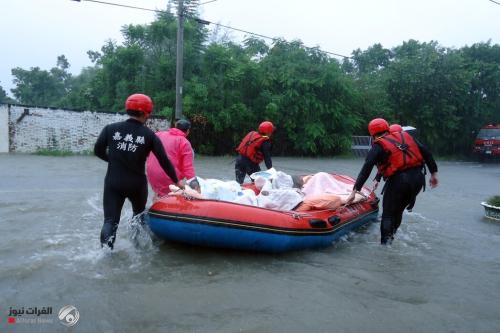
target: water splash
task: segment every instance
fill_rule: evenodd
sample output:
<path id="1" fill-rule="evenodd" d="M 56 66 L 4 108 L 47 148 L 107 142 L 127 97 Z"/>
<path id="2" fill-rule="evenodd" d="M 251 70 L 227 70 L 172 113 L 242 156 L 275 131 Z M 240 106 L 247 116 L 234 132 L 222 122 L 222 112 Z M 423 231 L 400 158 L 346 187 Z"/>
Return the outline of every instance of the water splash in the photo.
<path id="1" fill-rule="evenodd" d="M 424 221 L 433 225 L 438 225 L 439 223 L 439 221 L 432 219 L 429 218 L 420 213 L 414 212 L 409 212 L 405 211 L 404 214 L 404 216 L 412 217 L 413 219 L 418 220 Z"/>
<path id="2" fill-rule="evenodd" d="M 154 257 L 152 254 L 159 251 L 158 243 L 153 240 L 147 222 L 147 211 L 133 217 L 130 205 L 126 203 L 123 210 L 119 226 L 114 251 L 107 248 L 101 248 L 99 236 L 103 215 L 101 193 L 94 193 L 83 202 L 85 207 L 80 218 L 55 225 L 55 229 L 43 237 L 43 251 L 37 251 L 32 259 L 51 261 L 55 258 L 56 264 L 66 270 L 82 273 L 81 267 L 86 267 L 85 274 L 93 278 L 99 279 L 122 274 L 125 271 L 140 272 L 150 265 Z"/>
<path id="3" fill-rule="evenodd" d="M 92 209 L 93 210 L 89 212 L 84 214 L 83 216 L 88 217 L 93 217 L 98 215 L 99 214 L 103 214 L 103 209 L 101 204 L 99 203 L 101 202 L 99 193 L 96 193 L 86 200 L 88 204 Z"/>
<path id="4" fill-rule="evenodd" d="M 157 249 L 153 241 L 153 234 L 149 227 L 147 222 L 148 218 L 148 211 L 146 210 L 139 214 L 134 216 L 126 223 L 127 229 L 128 237 L 131 242 L 137 249 L 144 250 L 153 250 Z"/>

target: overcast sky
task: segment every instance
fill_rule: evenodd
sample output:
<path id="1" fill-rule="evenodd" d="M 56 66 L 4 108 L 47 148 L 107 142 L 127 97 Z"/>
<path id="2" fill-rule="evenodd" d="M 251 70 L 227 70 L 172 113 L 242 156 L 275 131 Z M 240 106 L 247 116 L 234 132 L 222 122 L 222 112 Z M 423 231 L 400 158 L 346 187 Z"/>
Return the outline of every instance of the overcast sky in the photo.
<path id="1" fill-rule="evenodd" d="M 478 42 L 491 40 L 494 45 L 500 43 L 500 6 L 488 0 L 282 0 L 219 0 L 202 6 L 201 18 L 268 36 L 290 39 L 300 39 L 308 46 L 319 46 L 322 50 L 348 55 L 357 48 L 365 49 L 377 42 L 388 48 L 396 46 L 409 39 L 415 39 L 421 42 L 435 40 L 444 46 L 457 48 Z M 77 2 L 69 0 L 0 0 L 1 20 L 0 84 L 9 94 L 13 87 L 11 69 L 17 67 L 28 69 L 36 66 L 47 70 L 56 65 L 57 56 L 63 54 L 69 59 L 71 73 L 78 74 L 82 67 L 92 65 L 86 54 L 87 50 L 99 50 L 107 38 L 122 42 L 120 28 L 126 24 L 146 24 L 154 20 L 154 13 L 87 2 Z M 166 9 L 167 0 L 102 0 L 104 1 L 154 9 Z M 241 38 L 241 34 L 233 33 L 234 39 Z M 200 0 L 201 4 L 211 0 Z"/>

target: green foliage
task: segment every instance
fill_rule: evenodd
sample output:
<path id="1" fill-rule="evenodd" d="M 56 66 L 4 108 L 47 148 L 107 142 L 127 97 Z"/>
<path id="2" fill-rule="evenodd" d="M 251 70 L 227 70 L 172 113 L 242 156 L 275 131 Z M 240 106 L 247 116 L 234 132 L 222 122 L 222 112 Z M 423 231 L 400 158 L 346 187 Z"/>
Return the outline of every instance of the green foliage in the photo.
<path id="1" fill-rule="evenodd" d="M 500 123 L 500 45 L 480 43 L 458 49 L 445 48 L 433 41 L 426 43 L 410 40 L 392 49 L 375 44 L 367 49 L 353 51 L 352 58 L 338 62 L 315 48 L 307 48 L 299 41 L 276 40 L 270 45 L 257 38 L 248 38 L 241 45 L 224 38 L 209 37 L 206 28 L 192 18 L 198 1 L 190 1 L 186 15 L 184 38 L 183 102 L 184 114 L 193 123 L 190 138 L 197 152 L 205 154 L 232 154 L 242 137 L 264 120 L 270 120 L 278 127 L 273 137 L 273 154 L 294 155 L 328 155 L 344 153 L 350 149 L 352 135 L 367 135 L 366 125 L 374 117 L 385 117 L 388 121 L 417 127 L 420 139 L 439 155 L 462 155 L 469 152 L 475 131 L 487 123 Z M 16 85 L 13 94 L 23 104 L 121 112 L 127 95 L 139 92 L 151 95 L 155 105 L 155 114 L 173 118 L 175 103 L 175 87 L 177 22 L 170 3 L 167 12 L 159 14 L 153 23 L 145 25 L 127 25 L 123 27 L 124 44 L 107 41 L 100 50 L 87 52 L 93 64 L 74 77 L 68 73 L 69 61 L 63 56 L 58 57 L 57 66 L 48 71 L 35 67 L 28 70 L 17 68 L 12 70 Z M 0 88 L 0 100 L 6 96 Z"/>
<path id="2" fill-rule="evenodd" d="M 6 91 L 2 88 L 4 87 L 0 86 L 0 104 L 3 103 L 9 103 L 13 101 L 8 97 Z"/>
<path id="3" fill-rule="evenodd" d="M 69 67 L 69 63 L 64 55 L 57 57 L 57 66 L 48 71 L 42 70 L 38 67 L 33 67 L 29 70 L 25 70 L 21 68 L 14 68 L 11 72 L 14 77 L 14 81 L 16 88 L 12 89 L 13 94 L 20 103 L 33 105 L 46 106 L 61 106 L 60 102 L 70 90 L 71 75 L 67 70 Z"/>
<path id="4" fill-rule="evenodd" d="M 500 121 L 500 88 L 498 84 L 500 77 L 500 46 L 482 43 L 456 50 L 442 47 L 437 42 L 423 43 L 414 40 L 410 40 L 388 52 L 377 45 L 364 52 L 354 51 L 354 66 L 343 66 L 346 73 L 355 77 L 363 99 L 363 113 L 366 122 L 376 116 L 385 117 L 388 121 L 417 127 L 420 139 L 431 147 L 434 152 L 443 155 L 462 155 L 469 154 L 475 131 L 485 124 Z"/>
<path id="5" fill-rule="evenodd" d="M 83 69 L 79 75 L 75 77 L 71 77 L 69 84 L 70 88 L 68 93 L 58 102 L 54 102 L 54 104 L 58 104 L 60 107 L 73 109 L 92 110 L 100 110 L 98 102 L 99 91 L 92 85 L 96 77 L 98 70 L 93 67 L 88 67 Z"/>
<path id="6" fill-rule="evenodd" d="M 266 111 L 262 118 L 268 118 L 277 124 L 278 130 L 275 135 L 275 146 L 273 150 L 280 154 L 321 155 L 330 155 L 345 150 L 350 144 L 350 137 L 359 121 L 359 116 L 356 109 L 357 96 L 351 79 L 342 74 L 339 64 L 316 49 L 305 48 L 299 41 L 288 43 L 284 41 L 277 41 L 260 63 L 263 68 L 262 96 L 263 105 L 258 108 Z"/>
<path id="7" fill-rule="evenodd" d="M 490 197 L 487 201 L 487 204 L 497 207 L 500 207 L 500 195 L 496 195 L 498 196 L 494 196 Z"/>
<path id="8" fill-rule="evenodd" d="M 357 50 L 353 51 L 352 61 L 343 60 L 342 67 L 343 71 L 355 80 L 356 90 L 359 95 L 359 101 L 357 108 L 363 122 L 363 127 L 358 129 L 358 133 L 367 135 L 366 125 L 371 119 L 379 117 L 385 118 L 389 121 L 393 120 L 393 113 L 388 94 L 387 89 L 388 74 L 387 69 L 392 59 L 392 53 L 389 49 L 384 49 L 381 44 L 376 44 L 365 51 Z"/>
<path id="9" fill-rule="evenodd" d="M 59 150 L 47 149 L 39 149 L 33 154 L 43 156 L 58 156 L 62 157 L 75 155 L 76 154 L 70 151 Z"/>

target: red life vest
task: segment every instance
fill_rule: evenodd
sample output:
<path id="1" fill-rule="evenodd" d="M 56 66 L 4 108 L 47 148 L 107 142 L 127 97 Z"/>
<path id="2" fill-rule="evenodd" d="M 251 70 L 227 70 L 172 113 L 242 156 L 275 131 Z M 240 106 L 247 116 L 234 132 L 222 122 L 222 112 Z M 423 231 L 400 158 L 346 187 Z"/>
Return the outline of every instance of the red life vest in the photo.
<path id="1" fill-rule="evenodd" d="M 424 160 L 418 147 L 411 135 L 405 132 L 391 133 L 376 139 L 376 143 L 381 145 L 384 150 L 388 155 L 387 160 L 383 163 L 377 165 L 379 172 L 386 178 L 391 176 L 396 173 L 396 172 L 423 165 Z"/>
<path id="2" fill-rule="evenodd" d="M 260 149 L 261 145 L 266 141 L 270 139 L 268 136 L 264 136 L 255 131 L 251 131 L 245 136 L 239 145 L 236 149 L 239 154 L 248 158 L 253 162 L 257 164 L 261 163 L 263 161 L 264 157 Z"/>

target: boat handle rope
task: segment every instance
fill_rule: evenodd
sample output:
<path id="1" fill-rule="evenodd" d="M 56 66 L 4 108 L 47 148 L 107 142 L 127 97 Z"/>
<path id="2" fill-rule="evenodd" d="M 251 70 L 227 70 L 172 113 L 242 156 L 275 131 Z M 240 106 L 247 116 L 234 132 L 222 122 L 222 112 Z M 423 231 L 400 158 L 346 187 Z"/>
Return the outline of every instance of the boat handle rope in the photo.
<path id="1" fill-rule="evenodd" d="M 300 213 L 296 212 L 280 211 L 280 213 L 291 216 L 295 219 L 297 219 L 297 220 L 301 218 L 312 217 L 313 215 L 309 213 L 301 212 Z M 176 193 L 180 191 L 181 191 L 181 195 L 187 200 L 191 201 L 196 200 L 207 200 L 205 199 L 196 198 L 186 193 L 184 189 L 179 189 L 178 189 L 172 192 Z M 334 209 L 316 210 L 314 211 L 317 212 L 321 212 L 336 211 L 336 210 L 343 211 L 348 205 L 344 204 L 339 207 Z M 362 202 L 363 201 L 367 201 L 371 195 L 374 191 L 373 188 L 370 193 L 366 195 L 360 191 L 356 192 L 361 195 L 362 199 L 356 203 Z M 168 194 L 157 198 L 160 199 L 169 195 Z M 349 205 L 353 204 L 355 203 L 352 203 Z"/>

